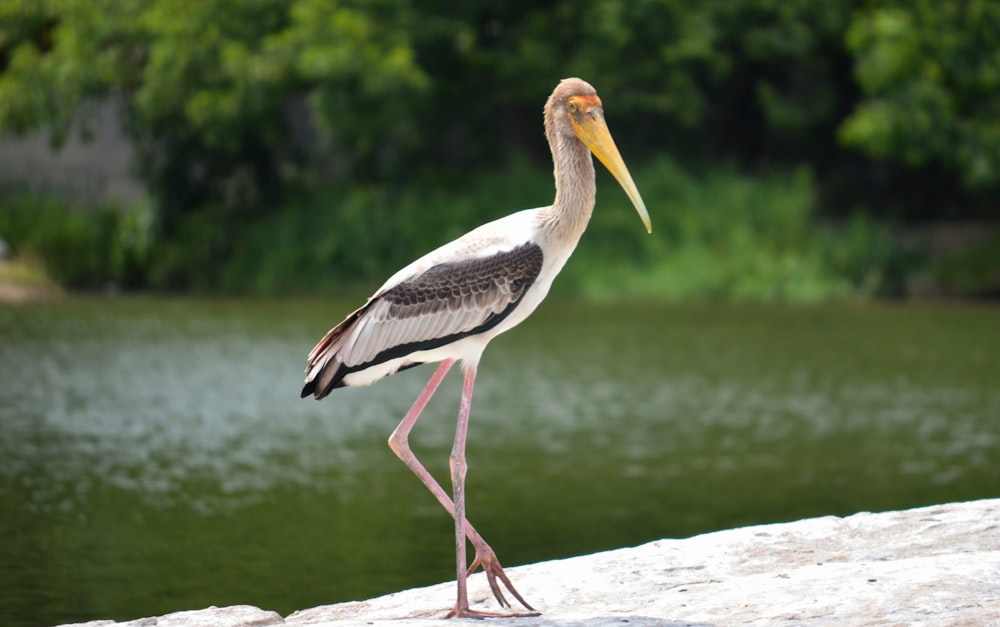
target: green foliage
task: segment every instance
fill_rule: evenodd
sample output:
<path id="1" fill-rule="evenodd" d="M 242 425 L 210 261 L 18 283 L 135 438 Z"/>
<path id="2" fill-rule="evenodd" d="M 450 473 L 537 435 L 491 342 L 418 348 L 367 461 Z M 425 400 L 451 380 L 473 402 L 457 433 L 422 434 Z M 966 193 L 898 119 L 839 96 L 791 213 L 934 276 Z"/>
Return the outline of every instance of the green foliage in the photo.
<path id="1" fill-rule="evenodd" d="M 409 39 L 410 13 L 391 2 L 327 2 L 323 0 L 296 0 L 292 2 L 209 0 L 198 2 L 172 0 L 138 3 L 127 0 L 65 0 L 56 4 L 2 0 L 0 14 L 8 18 L 0 32 L 0 131 L 22 132 L 45 125 L 65 133 L 82 102 L 119 93 L 127 104 L 129 130 L 138 144 L 140 165 L 160 212 L 160 227 L 170 233 L 185 214 L 205 206 L 224 207 L 236 222 L 282 198 L 286 176 L 318 145 L 321 165 L 353 172 L 365 169 L 384 170 L 412 146 L 419 108 L 413 99 L 426 85 L 426 78 L 415 62 Z M 296 98 L 306 103 L 310 121 L 292 120 Z M 299 136 L 310 124 L 319 132 L 319 143 Z"/>
<path id="2" fill-rule="evenodd" d="M 465 182 L 460 192 L 447 181 L 403 192 L 369 185 L 321 187 L 299 194 L 276 212 L 242 225 L 224 238 L 229 244 L 225 258 L 217 262 L 216 287 L 226 290 L 268 294 L 353 291 L 366 292 L 397 269 L 422 254 L 491 219 L 498 218 L 515 209 L 545 202 L 552 194 L 551 177 L 524 162 L 516 162 L 509 168 L 498 173 L 484 174 Z M 185 265 L 177 269 L 180 275 L 190 275 L 192 268 L 186 264 L 193 258 L 188 245 L 180 245 L 175 259 Z M 183 238 L 181 242 L 208 242 L 207 233 Z"/>
<path id="3" fill-rule="evenodd" d="M 568 75 L 584 75 L 605 93 L 610 120 L 630 120 L 618 133 L 632 154 L 672 152 L 699 159 L 724 158 L 742 164 L 809 161 L 822 179 L 859 166 L 845 156 L 836 142 L 906 167 L 942 164 L 975 189 L 1000 184 L 998 113 L 992 96 L 1000 79 L 1000 5 L 992 1 L 895 3 L 875 8 L 862 0 L 746 0 L 742 2 L 694 2 L 690 0 L 600 0 L 582 5 L 568 0 L 512 0 L 478 3 L 340 0 L 246 0 L 153 0 L 0 0 L 0 132 L 22 132 L 47 125 L 64 135 L 83 101 L 120 95 L 163 228 L 169 231 L 178 218 L 203 206 L 226 207 L 235 222 L 286 201 L 303 179 L 411 182 L 431 171 L 473 169 L 501 163 L 518 153 L 544 154 L 537 139 L 540 102 L 558 79 Z M 866 193 L 865 177 L 854 176 L 857 194 Z"/>
<path id="4" fill-rule="evenodd" d="M 809 301 L 894 294 L 898 269 L 909 270 L 885 229 L 860 216 L 840 231 L 822 227 L 814 216 L 815 190 L 812 176 L 805 170 L 789 175 L 748 177 L 731 168 L 718 168 L 701 175 L 689 173 L 666 159 L 635 170 L 635 177 L 653 214 L 654 233 L 647 236 L 627 199 L 611 178 L 602 174 L 598 204 L 584 240 L 554 287 L 555 292 L 595 299 L 630 297 L 757 301 Z M 547 203 L 553 196 L 549 174 L 522 160 L 465 181 L 459 190 L 448 180 L 402 192 L 370 186 L 324 188 L 304 195 L 269 215 L 225 231 L 217 226 L 225 221 L 222 213 L 201 212 L 186 223 L 179 238 L 155 246 L 150 257 L 150 280 L 153 287 L 266 294 L 368 292 L 403 264 L 482 223 L 519 209 Z"/>
<path id="5" fill-rule="evenodd" d="M 855 14 L 846 35 L 847 46 L 857 59 L 855 74 L 865 96 L 839 129 L 843 142 L 878 158 L 899 161 L 914 167 L 936 162 L 957 173 L 968 187 L 996 186 L 1000 181 L 1000 108 L 996 96 L 1000 87 L 1000 3 L 987 0 L 964 2 L 916 2 L 894 3 Z"/>
<path id="6" fill-rule="evenodd" d="M 135 26 L 141 4 L 118 0 L 71 1 L 57 2 L 49 0 L 1 0 L 0 5 L 0 132 L 25 132 L 44 125 L 51 129 L 58 143 L 65 138 L 80 104 L 91 98 L 103 97 L 115 90 L 125 88 L 136 81 L 141 55 L 141 32 Z"/>
<path id="7" fill-rule="evenodd" d="M 624 294 L 719 298 L 807 300 L 857 294 L 895 294 L 920 259 L 899 247 L 859 206 L 884 216 L 942 215 L 996 215 L 995 192 L 1000 186 L 1000 4 L 991 1 L 870 3 L 865 0 L 624 1 L 512 0 L 471 3 L 394 0 L 149 0 L 0 0 L 0 134 L 51 128 L 57 142 L 79 125 L 86 132 L 88 103 L 110 97 L 121 101 L 151 202 L 135 212 L 92 211 L 89 227 L 68 214 L 33 227 L 31 242 L 70 284 L 93 285 L 101 278 L 164 289 L 283 291 L 369 281 L 478 223 L 552 197 L 539 114 L 544 95 L 565 75 L 583 75 L 600 89 L 614 133 L 630 162 L 651 164 L 636 176 L 645 195 L 668 208 L 652 238 L 643 238 L 620 194 L 604 184 L 592 233 L 559 289 L 591 295 Z M 819 212 L 848 219 L 846 228 L 821 230 Z M 677 167 L 665 154 L 680 155 L 696 175 Z M 68 265 L 72 256 L 88 258 L 77 276 Z M 102 250 L 86 253 L 73 242 L 86 242 Z"/>
<path id="8" fill-rule="evenodd" d="M 691 157 L 713 157 L 721 153 L 752 159 L 806 155 L 817 146 L 811 132 L 824 130 L 831 147 L 830 118 L 842 107 L 838 72 L 844 72 L 841 37 L 854 3 L 839 0 L 805 1 L 693 2 L 689 0 L 599 0 L 585 5 L 567 0 L 509 0 L 502 3 L 440 3 L 419 16 L 434 27 L 423 29 L 415 41 L 421 65 L 434 80 L 431 96 L 439 106 L 430 109 L 430 141 L 439 136 L 463 140 L 436 147 L 446 163 L 480 163 L 505 150 L 538 151 L 535 139 L 540 102 L 560 78 L 576 74 L 592 82 L 605 97 L 609 120 L 629 120 L 631 124 L 615 131 L 625 142 L 647 153 L 675 152 Z M 765 148 L 768 132 L 782 137 Z"/>
<path id="9" fill-rule="evenodd" d="M 24 194 L 0 194 L 0 234 L 19 257 L 42 260 L 47 274 L 65 287 L 89 289 L 102 288 L 110 284 L 126 287 L 136 286 L 144 283 L 150 242 L 148 207 L 138 206 L 125 213 L 110 205 L 95 207 L 74 206 L 54 198 L 45 198 Z"/>
<path id="10" fill-rule="evenodd" d="M 700 176 L 692 174 L 663 159 L 639 171 L 636 178 L 650 206 L 655 232 L 646 238 L 629 213 L 627 202 L 612 186 L 604 185 L 587 239 L 567 269 L 569 288 L 595 298 L 616 298 L 626 295 L 684 300 L 693 299 L 760 301 L 780 300 L 811 301 L 848 297 L 857 293 L 847 278 L 834 272 L 825 254 L 826 243 L 818 231 L 814 218 L 815 190 L 811 175 L 805 170 L 791 174 L 749 178 L 730 168 L 718 168 Z"/>
<path id="11" fill-rule="evenodd" d="M 230 225 L 225 207 L 204 208 L 180 223 L 173 238 L 159 234 L 147 205 L 123 213 L 108 207 L 91 209 L 15 195 L 2 202 L 0 233 L 19 254 L 44 260 L 50 273 L 68 287 L 90 288 L 108 285 L 215 293 L 364 295 L 402 265 L 478 225 L 520 209 L 550 203 L 553 192 L 549 173 L 518 159 L 503 168 L 485 172 L 461 183 L 446 178 L 404 191 L 368 185 L 322 187 L 304 191 L 275 211 L 245 222 Z M 806 301 L 903 295 L 911 278 L 927 270 L 918 246 L 902 247 L 885 227 L 859 213 L 838 229 L 826 226 L 814 214 L 816 187 L 809 171 L 749 177 L 728 166 L 694 174 L 663 158 L 633 171 L 652 215 L 654 232 L 647 235 L 629 202 L 610 175 L 600 173 L 597 206 L 584 239 L 554 286 L 554 292 L 598 300 L 631 297 L 679 300 Z M 938 266 L 937 274 L 955 284 L 946 266 Z"/>

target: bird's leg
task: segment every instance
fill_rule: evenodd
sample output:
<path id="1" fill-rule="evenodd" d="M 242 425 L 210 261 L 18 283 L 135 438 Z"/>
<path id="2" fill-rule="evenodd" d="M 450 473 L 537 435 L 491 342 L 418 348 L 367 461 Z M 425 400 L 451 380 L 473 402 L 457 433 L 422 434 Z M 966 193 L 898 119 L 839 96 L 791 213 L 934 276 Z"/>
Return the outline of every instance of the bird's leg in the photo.
<path id="1" fill-rule="evenodd" d="M 468 564 L 466 557 L 465 508 L 465 500 L 464 485 L 467 468 L 465 457 L 465 449 L 471 404 L 471 399 L 476 371 L 475 364 L 466 364 L 458 419 L 453 447 L 449 460 L 454 498 L 453 502 L 456 540 L 457 584 L 457 597 L 456 606 L 449 615 L 460 618 L 469 616 L 471 612 L 469 606 L 467 591 Z"/>
<path id="2" fill-rule="evenodd" d="M 494 595 L 502 606 L 509 607 L 496 581 L 497 576 L 516 598 L 533 613 L 526 615 L 537 615 L 533 608 L 524 601 L 505 574 L 493 550 L 471 526 L 465 517 L 465 480 L 467 468 L 465 452 L 472 397 L 477 367 L 476 363 L 465 362 L 465 373 L 456 433 L 450 460 L 450 465 L 454 496 L 453 511 L 456 535 L 457 599 L 455 607 L 447 617 L 485 617 L 506 615 L 470 610 L 466 584 L 467 576 L 478 566 L 482 566 Z M 477 550 L 472 566 L 466 567 L 466 540 L 468 535 Z"/>
<path id="3" fill-rule="evenodd" d="M 408 437 L 416 421 L 446 375 L 454 364 L 454 360 L 443 360 L 425 387 L 389 439 L 389 447 L 411 470 L 431 492 L 450 515 L 455 518 L 455 507 L 450 497 L 423 466 L 409 448 Z M 497 582 L 498 578 L 516 599 L 526 608 L 534 612 L 533 608 L 522 598 L 504 572 L 492 549 L 464 516 L 461 516 L 462 526 L 465 535 L 476 550 L 475 559 L 465 573 L 470 574 L 480 565 L 486 574 L 491 590 L 502 607 L 510 607 Z M 467 395 L 471 404 L 471 390 L 476 372 L 473 368 L 471 381 L 467 372 L 466 376 L 467 380 L 463 387 L 463 400 Z M 465 418 L 467 424 L 468 414 Z"/>

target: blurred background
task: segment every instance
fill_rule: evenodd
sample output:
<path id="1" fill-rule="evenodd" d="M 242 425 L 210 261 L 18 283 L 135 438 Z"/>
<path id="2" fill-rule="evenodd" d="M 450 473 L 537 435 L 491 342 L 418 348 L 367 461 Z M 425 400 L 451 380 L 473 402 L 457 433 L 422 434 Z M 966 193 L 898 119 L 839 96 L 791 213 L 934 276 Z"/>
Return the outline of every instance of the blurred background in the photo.
<path id="1" fill-rule="evenodd" d="M 431 372 L 411 370 L 371 389 L 343 390 L 321 404 L 297 399 L 307 351 L 396 268 L 483 222 L 552 200 L 551 162 L 542 129 L 541 106 L 561 77 L 579 76 L 596 86 L 617 143 L 649 208 L 655 230 L 648 236 L 615 181 L 598 167 L 598 207 L 578 250 L 536 316 L 492 344 L 481 365 L 469 445 L 469 516 L 508 566 L 742 525 L 1000 496 L 1000 91 L 1000 1 L 911 3 L 837 0 L 455 2 L 274 0 L 0 0 L 0 534 L 0 616 L 11 626 L 132 617 L 244 602 L 284 613 L 319 604 L 361 598 L 452 578 L 452 527 L 446 515 L 384 443 Z M 412 434 L 415 451 L 445 481 L 460 385 L 448 379 Z"/>

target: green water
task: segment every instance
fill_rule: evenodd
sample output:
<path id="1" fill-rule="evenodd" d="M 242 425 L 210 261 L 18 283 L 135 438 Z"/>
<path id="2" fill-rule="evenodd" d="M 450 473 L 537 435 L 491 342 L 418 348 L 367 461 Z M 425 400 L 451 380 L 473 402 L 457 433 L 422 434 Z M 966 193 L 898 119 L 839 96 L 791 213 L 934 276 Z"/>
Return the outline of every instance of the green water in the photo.
<path id="1" fill-rule="evenodd" d="M 385 440 L 430 375 L 431 367 L 412 369 L 369 388 L 341 390 L 322 402 L 298 399 L 305 354 L 322 334 L 356 303 L 98 299 L 0 307 L 0 614 L 7 625 L 41 625 L 101 618 L 127 619 L 207 606 L 246 603 L 286 613 L 299 608 L 369 596 L 453 578 L 452 527 L 447 516 L 387 448 Z M 549 303 L 524 325 L 493 342 L 480 367 L 470 435 L 468 493 L 470 517 L 507 566 L 746 524 L 1000 496 L 1000 309 L 984 307 L 926 306 L 743 307 Z M 445 481 L 460 383 L 456 370 L 446 381 L 412 434 L 414 450 Z"/>

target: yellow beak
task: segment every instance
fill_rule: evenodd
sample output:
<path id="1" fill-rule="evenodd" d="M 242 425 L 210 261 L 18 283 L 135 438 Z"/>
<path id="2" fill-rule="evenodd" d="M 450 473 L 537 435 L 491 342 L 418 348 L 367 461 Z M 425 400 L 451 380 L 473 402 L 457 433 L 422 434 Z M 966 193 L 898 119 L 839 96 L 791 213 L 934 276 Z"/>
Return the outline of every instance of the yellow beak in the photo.
<path id="1" fill-rule="evenodd" d="M 632 202 L 648 232 L 652 232 L 651 222 L 644 203 L 618 150 L 605 121 L 603 111 L 599 101 L 586 103 L 570 116 L 571 121 L 576 135 L 614 176 Z"/>

